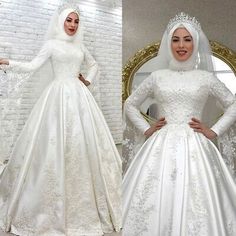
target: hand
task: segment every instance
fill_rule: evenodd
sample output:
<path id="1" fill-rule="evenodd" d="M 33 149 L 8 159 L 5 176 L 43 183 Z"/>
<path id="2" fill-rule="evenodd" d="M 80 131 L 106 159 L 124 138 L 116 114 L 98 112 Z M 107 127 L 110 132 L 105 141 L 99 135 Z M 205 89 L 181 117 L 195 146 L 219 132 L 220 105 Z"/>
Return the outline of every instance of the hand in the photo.
<path id="1" fill-rule="evenodd" d="M 159 130 L 167 123 L 165 119 L 165 117 L 160 118 L 155 124 L 154 124 L 148 129 L 145 131 L 144 136 L 145 134 L 148 138 L 149 137 L 155 132 L 158 130 Z"/>
<path id="2" fill-rule="evenodd" d="M 6 73 L 6 68 L 3 66 L 9 65 L 9 61 L 6 59 L 0 59 L 0 70 L 3 70 L 4 73 Z"/>
<path id="3" fill-rule="evenodd" d="M 196 132 L 202 133 L 203 135 L 209 139 L 214 139 L 217 135 L 214 131 L 207 127 L 202 123 L 201 122 L 201 121 L 195 118 L 190 119 L 193 121 L 189 122 L 190 127 Z"/>
<path id="4" fill-rule="evenodd" d="M 78 78 L 87 86 L 90 85 L 90 82 L 85 79 L 81 73 L 80 73 Z"/>
<path id="5" fill-rule="evenodd" d="M 0 59 L 0 65 L 9 65 L 9 60 L 5 59 Z"/>

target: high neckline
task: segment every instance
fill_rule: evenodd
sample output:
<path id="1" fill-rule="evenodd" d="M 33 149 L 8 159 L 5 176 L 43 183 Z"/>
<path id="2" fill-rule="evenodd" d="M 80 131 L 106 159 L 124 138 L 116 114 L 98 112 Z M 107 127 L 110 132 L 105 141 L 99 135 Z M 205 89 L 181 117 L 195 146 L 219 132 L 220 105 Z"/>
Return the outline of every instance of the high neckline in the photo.
<path id="1" fill-rule="evenodd" d="M 179 72 L 183 71 L 181 72 L 186 71 L 192 70 L 196 69 L 194 68 L 195 62 L 194 64 L 193 60 L 188 60 L 184 62 L 180 62 L 174 59 L 172 59 L 169 64 L 169 69 L 176 71 L 181 71 Z"/>

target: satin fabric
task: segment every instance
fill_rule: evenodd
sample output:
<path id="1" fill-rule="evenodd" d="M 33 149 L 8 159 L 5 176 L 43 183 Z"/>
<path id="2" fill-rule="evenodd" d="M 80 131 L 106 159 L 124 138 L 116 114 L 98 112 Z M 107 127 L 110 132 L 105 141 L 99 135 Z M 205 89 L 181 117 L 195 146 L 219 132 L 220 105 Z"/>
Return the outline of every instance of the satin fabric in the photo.
<path id="1" fill-rule="evenodd" d="M 215 96 L 227 109 L 225 114 L 212 128 L 219 134 L 225 131 L 230 124 L 235 121 L 235 101 L 234 97 L 223 84 L 208 72 L 198 70 L 184 71 L 161 70 L 152 73 L 128 99 L 125 105 L 125 112 L 129 119 L 143 132 L 147 129 L 147 123 L 139 113 L 138 107 L 146 98 L 152 96 L 156 100 L 158 109 L 158 117 L 166 117 L 167 124 L 148 138 L 136 155 L 124 177 L 123 184 L 123 236 L 212 236 L 232 236 L 236 234 L 236 185 L 230 172 L 214 144 L 201 133 L 194 132 L 188 124 L 193 116 L 201 121 L 203 109 L 209 95 Z"/>
<path id="2" fill-rule="evenodd" d="M 94 99 L 88 89 L 77 77 L 82 62 L 87 55 L 80 49 L 76 49 L 69 43 L 55 40 L 46 45 L 34 62 L 33 68 L 37 67 L 48 58 L 51 58 L 54 70 L 54 79 L 44 91 L 34 107 L 30 116 L 16 144 L 9 162 L 0 180 L 0 227 L 5 231 L 9 231 L 18 235 L 26 236 L 51 236 L 62 235 L 66 236 L 89 235 L 101 235 L 115 230 L 119 231 L 121 218 L 120 197 L 121 165 L 120 158 L 104 118 Z M 18 70 L 30 70 L 32 63 L 26 64 L 11 62 L 11 68 Z M 87 76 L 92 79 L 92 72 Z"/>
<path id="3" fill-rule="evenodd" d="M 217 236 L 235 235 L 236 203 L 236 188 L 232 178 L 220 154 L 214 145 L 200 134 L 195 133 L 189 127 L 185 126 L 168 125 L 150 138 L 143 146 L 134 159 L 124 179 L 123 186 L 123 197 L 124 201 L 123 206 L 124 236 L 135 236 L 139 235 L 152 236 L 165 236 L 169 235 L 176 236 L 203 235 L 208 236 L 212 235 Z"/>

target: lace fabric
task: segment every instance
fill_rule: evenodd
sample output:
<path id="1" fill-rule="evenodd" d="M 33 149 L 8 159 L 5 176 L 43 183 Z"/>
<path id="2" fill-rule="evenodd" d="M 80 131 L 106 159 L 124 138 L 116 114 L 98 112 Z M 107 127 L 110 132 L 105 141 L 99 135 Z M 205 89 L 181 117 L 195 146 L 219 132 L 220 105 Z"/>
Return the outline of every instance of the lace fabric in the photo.
<path id="1" fill-rule="evenodd" d="M 209 43 L 201 28 L 195 27 L 194 22 L 179 21 L 179 17 L 177 22 L 169 25 L 163 36 L 157 59 L 156 71 L 137 88 L 125 102 L 124 111 L 126 122 L 126 135 L 125 144 L 133 144 L 129 147 L 124 146 L 127 151 L 124 156 L 128 153 L 126 163 L 126 171 L 123 181 L 123 236 L 173 236 L 177 235 L 186 236 L 194 235 L 205 236 L 211 235 L 218 236 L 232 236 L 236 234 L 236 186 L 233 174 L 233 159 L 235 159 L 235 144 L 234 132 L 236 117 L 236 100 L 232 93 L 214 76 L 213 65 Z M 134 152 L 136 145 L 136 139 L 144 141 L 144 133 L 150 126 L 139 112 L 139 106 L 150 97 L 154 100 L 157 107 L 156 120 L 164 116 L 167 123 L 159 130 L 153 133 L 140 147 L 138 151 Z M 173 33 L 177 28 L 184 28 L 191 34 L 194 46 L 193 52 L 189 59 L 183 62 L 177 61 L 172 54 L 170 46 Z M 218 136 L 220 150 L 223 151 L 223 158 L 216 146 L 201 133 L 196 132 L 188 125 L 192 118 L 196 118 L 202 122 L 213 123 L 212 129 Z M 217 120 L 218 114 L 212 112 L 210 117 L 204 117 L 204 111 L 208 103 L 215 112 L 215 100 L 217 100 L 225 110 L 224 115 Z M 129 129 L 134 138 L 128 133 Z M 232 168 L 230 172 L 228 167 Z"/>
<path id="2" fill-rule="evenodd" d="M 53 69 L 52 81 L 44 90 L 37 101 L 14 146 L 10 160 L 0 179 L 0 204 L 1 208 L 0 223 L 2 229 L 21 235 L 44 235 L 44 230 L 47 234 L 72 235 L 101 235 L 105 232 L 119 231 L 121 222 L 120 198 L 121 162 L 113 140 L 103 116 L 89 90 L 77 77 L 84 59 L 89 63 L 88 79 L 92 82 L 98 70 L 97 65 L 88 51 L 83 48 L 74 48 L 71 43 L 58 40 L 52 40 L 49 47 L 45 46 L 42 53 L 31 63 L 10 62 L 13 71 L 21 71 L 35 69 L 50 56 Z"/>
<path id="3" fill-rule="evenodd" d="M 217 141 L 221 152 L 224 157 L 228 156 L 231 149 L 231 153 L 229 159 L 231 163 L 233 157 L 236 164 L 236 154 L 232 152 L 235 148 L 234 138 L 231 134 L 234 132 L 235 122 L 233 118 L 235 115 L 235 105 L 233 105 L 234 99 L 231 93 L 228 92 L 226 88 L 217 78 L 214 74 L 214 65 L 211 57 L 212 54 L 208 40 L 204 33 L 201 29 L 197 30 L 191 23 L 183 22 L 178 22 L 175 24 L 171 24 L 171 28 L 166 30 L 162 38 L 161 43 L 156 62 L 156 71 L 169 69 L 173 71 L 182 72 L 188 72 L 198 70 L 206 71 L 212 74 L 211 78 L 208 78 L 210 85 L 209 95 L 211 95 L 214 99 L 209 99 L 205 109 L 206 110 L 208 109 L 212 111 L 212 114 L 207 114 L 205 113 L 203 122 L 211 126 L 218 119 L 220 114 L 218 109 L 216 103 L 220 103 L 224 110 L 229 109 L 226 113 L 230 113 L 227 117 L 232 116 L 231 122 L 228 122 L 226 128 L 224 122 L 221 124 L 222 120 L 217 122 L 212 128 L 218 135 Z M 131 160 L 137 152 L 137 147 L 141 147 L 141 143 L 145 141 L 143 134 L 150 126 L 142 117 L 138 109 L 136 112 L 136 116 L 132 118 L 134 122 L 130 122 L 130 118 L 126 117 L 129 113 L 133 113 L 132 108 L 128 108 L 132 110 L 125 112 L 124 121 L 124 141 L 125 139 L 123 150 L 124 165 L 131 162 Z M 173 57 L 170 46 L 172 34 L 178 28 L 182 28 L 186 28 L 193 38 L 194 50 L 191 57 L 186 62 L 179 62 Z M 137 88 L 143 91 L 145 97 L 146 86 L 150 85 L 147 78 L 143 83 L 142 88 Z M 149 113 L 157 114 L 156 108 L 159 104 L 149 107 Z M 146 98 L 140 98 L 143 104 L 152 96 L 146 96 Z M 229 138 L 224 138 L 224 148 L 222 148 L 223 138 L 223 134 Z M 222 93 L 226 93 L 225 97 L 222 102 Z M 135 119 L 140 120 L 135 124 Z M 127 146 L 127 144 L 133 144 L 131 149 L 131 145 Z M 173 115 L 176 111 L 173 108 Z M 143 126 L 141 131 L 139 126 Z M 123 169 L 128 169 L 128 164 L 125 168 Z M 228 149 L 227 154 L 224 152 Z M 184 82 L 181 86 L 185 86 Z M 126 102 L 129 103 L 129 98 Z M 146 80 L 147 85 L 144 84 Z M 139 107 L 140 103 L 136 106 Z M 225 121 L 228 118 L 224 118 Z M 232 106 L 228 106 L 232 104 Z"/>
<path id="4" fill-rule="evenodd" d="M 134 93 L 136 94 L 132 94 L 126 101 L 124 105 L 123 124 L 123 141 L 122 145 L 123 169 L 123 175 L 126 172 L 135 155 L 141 147 L 145 140 L 144 132 L 150 127 L 150 124 L 145 120 L 140 112 L 137 108 L 144 102 L 147 96 L 153 96 L 153 92 L 152 88 L 153 84 L 153 79 L 151 74 Z"/>
<path id="5" fill-rule="evenodd" d="M 192 71 L 181 72 L 168 70 L 161 70 L 151 74 L 127 100 L 124 106 L 124 111 L 126 118 L 126 124 L 131 121 L 131 124 L 127 125 L 124 138 L 129 135 L 137 140 L 130 141 L 129 138 L 124 139 L 124 149 L 130 152 L 128 156 L 124 158 L 124 165 L 130 163 L 129 159 L 134 157 L 137 149 L 135 145 L 139 148 L 145 139 L 143 133 L 151 126 L 143 117 L 139 110 L 139 108 L 144 101 L 149 97 L 157 96 L 159 101 L 156 101 L 159 113 L 157 119 L 161 116 L 165 116 L 168 123 L 172 122 L 179 123 L 183 122 L 182 118 L 179 122 L 178 120 L 182 117 L 188 114 L 187 118 L 185 121 L 186 125 L 190 121 L 192 117 L 199 117 L 200 121 L 202 118 L 203 110 L 209 95 L 213 96 L 221 105 L 227 111 L 224 116 L 215 123 L 212 128 L 218 135 L 219 144 L 223 153 L 224 158 L 228 155 L 224 151 L 234 150 L 234 143 L 229 144 L 230 138 L 233 143 L 234 137 L 233 139 L 234 128 L 228 129 L 234 124 L 236 115 L 235 112 L 235 98 L 225 85 L 212 74 L 208 72 L 200 71 L 196 70 Z M 174 105 L 165 104 L 165 100 L 161 99 L 165 95 L 162 91 L 160 95 L 159 86 L 163 85 L 168 86 L 169 80 L 164 78 L 169 76 L 177 76 L 181 79 L 173 79 L 172 83 L 181 88 L 171 92 L 167 90 L 166 92 L 169 93 L 172 99 L 179 99 L 179 104 L 173 103 Z M 195 104 L 185 101 L 187 100 L 180 92 L 185 90 L 189 90 L 189 97 L 193 91 L 190 89 L 194 82 L 184 78 L 186 74 L 193 74 L 190 76 L 198 75 L 198 82 L 196 77 L 194 83 L 199 84 L 200 89 L 199 90 L 202 94 L 197 101 L 193 99 L 189 99 L 196 102 Z M 234 162 L 235 154 L 232 152 L 229 156 L 230 163 Z M 194 112 L 192 110 L 192 105 L 196 108 Z M 179 106 L 183 108 L 180 110 L 176 109 Z M 211 118 L 213 120 L 217 120 L 217 117 Z M 222 148 L 223 141 L 226 145 Z M 130 143 L 131 143 L 134 148 L 131 148 Z M 124 169 L 128 169 L 127 165 Z M 127 151 L 123 153 L 128 153 Z"/>
<path id="6" fill-rule="evenodd" d="M 51 59 L 54 42 L 61 42 L 62 49 L 66 42 L 71 44 L 72 47 L 68 50 L 79 50 L 83 52 L 85 62 L 86 62 L 88 74 L 84 77 L 92 84 L 89 87 L 99 105 L 100 102 L 99 78 L 100 74 L 97 63 L 83 44 L 83 33 L 84 29 L 82 19 L 81 21 L 78 4 L 67 3 L 58 8 L 52 17 L 45 37 L 45 41 L 37 56 L 30 62 L 21 62 L 10 60 L 10 66 L 2 66 L 5 71 L 7 71 L 7 85 L 3 85 L 7 91 L 1 99 L 2 106 L 0 119 L 1 143 L 4 143 L 0 151 L 0 162 L 2 163 L 8 160 L 18 136 L 23 128 L 34 105 L 44 90 L 52 81 L 54 77 L 54 70 Z M 71 12 L 75 12 L 78 16 L 80 21 L 79 26 L 75 34 L 72 36 L 67 35 L 64 30 L 64 23 L 66 18 Z M 81 66 L 79 63 L 77 73 L 80 73 Z M 4 165 L 1 165 L 2 169 L 4 169 Z M 76 74 L 77 77 L 80 74 Z"/>
<path id="7" fill-rule="evenodd" d="M 30 62 L 19 62 L 10 60 L 7 70 L 8 80 L 18 79 L 17 83 L 9 88 L 1 122 L 1 130 L 4 130 L 1 142 L 6 149 L 2 150 L 1 159 L 5 160 L 9 159 L 8 164 L 2 170 L 0 181 L 0 228 L 5 231 L 24 236 L 55 235 L 100 235 L 120 230 L 121 226 L 121 160 L 105 120 L 94 98 L 89 90 L 78 78 L 84 60 L 88 66 L 86 79 L 95 84 L 99 74 L 98 65 L 90 53 L 82 43 L 74 42 L 60 37 L 47 40 L 37 56 Z M 9 139 L 5 139 L 5 135 L 9 135 Z M 28 100 L 32 104 L 25 104 Z M 13 119 L 11 111 L 16 118 Z"/>
<path id="8" fill-rule="evenodd" d="M 234 180 L 215 145 L 204 136 L 193 131 L 188 124 L 192 117 L 202 120 L 204 106 L 209 96 L 214 96 L 224 106 L 227 111 L 224 116 L 219 119 L 213 127 L 222 134 L 226 132 L 230 124 L 235 121 L 234 109 L 230 109 L 236 105 L 234 97 L 221 81 L 215 79 L 213 74 L 202 70 L 184 71 L 166 70 L 154 71 L 127 100 L 124 112 L 142 133 L 146 128 L 146 122 L 139 112 L 139 105 L 149 96 L 153 96 L 158 106 L 158 117 L 165 117 L 167 122 L 165 126 L 148 138 L 136 154 L 124 176 L 123 187 L 123 214 L 124 236 L 140 235 L 144 236 L 157 235 L 176 235 L 176 231 L 181 235 L 222 235 L 233 236 L 236 232 L 235 215 L 236 203 L 235 199 L 236 189 Z M 213 217 L 217 221 L 209 221 Z M 222 228 L 217 227 L 222 224 Z"/>
<path id="9" fill-rule="evenodd" d="M 236 124 L 234 123 L 230 128 L 217 139 L 218 147 L 226 164 L 234 177 L 236 179 L 236 138 Z"/>
<path id="10" fill-rule="evenodd" d="M 2 110 L 1 124 L 2 136 L 3 149 L 1 149 L 1 158 L 2 162 L 9 159 L 11 153 L 18 136 L 27 120 L 30 113 L 36 102 L 45 89 L 52 81 L 54 76 L 58 76 L 62 72 L 53 70 L 54 62 L 49 58 L 54 54 L 53 49 L 58 46 L 69 50 L 80 52 L 80 61 L 76 60 L 80 64 L 72 66 L 75 70 L 74 75 L 77 78 L 80 71 L 80 65 L 85 60 L 88 70 L 86 79 L 90 81 L 91 84 L 90 89 L 95 96 L 96 101 L 100 103 L 99 82 L 99 71 L 98 66 L 94 59 L 84 45 L 81 45 L 75 49 L 71 44 L 58 40 L 50 40 L 45 43 L 40 51 L 33 61 L 29 62 L 19 62 L 10 60 L 10 65 L 6 67 L 7 71 L 8 88 L 7 95 L 0 100 L 4 102 Z M 70 70 L 70 65 L 68 64 L 68 70 Z M 66 60 L 70 60 L 68 56 Z"/>

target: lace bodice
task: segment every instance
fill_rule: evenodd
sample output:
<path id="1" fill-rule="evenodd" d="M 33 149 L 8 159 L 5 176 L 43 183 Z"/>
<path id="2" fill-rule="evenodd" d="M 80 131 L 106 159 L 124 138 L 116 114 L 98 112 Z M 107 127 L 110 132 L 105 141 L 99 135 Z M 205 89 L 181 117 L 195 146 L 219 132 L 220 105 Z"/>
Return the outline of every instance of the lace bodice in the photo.
<path id="1" fill-rule="evenodd" d="M 204 85 L 203 79 L 199 79 L 195 77 L 195 79 L 190 81 L 188 73 L 178 72 L 177 71 L 176 75 L 168 74 L 169 79 L 161 77 L 158 81 L 155 81 L 156 88 L 154 91 L 154 95 L 158 103 L 158 110 L 160 114 L 165 117 L 168 123 L 179 123 L 177 124 L 187 123 L 194 117 L 200 118 L 208 94 L 207 89 Z"/>
<path id="2" fill-rule="evenodd" d="M 51 58 L 52 64 L 54 69 L 55 79 L 65 79 L 77 77 L 79 73 L 80 69 L 82 63 L 84 58 L 84 54 L 83 51 L 78 48 L 75 48 L 69 43 L 61 41 L 62 42 L 58 41 L 57 45 L 52 45 L 52 54 Z"/>
<path id="3" fill-rule="evenodd" d="M 91 82 L 95 76 L 98 70 L 97 64 L 89 52 L 84 45 L 76 47 L 70 42 L 59 40 L 48 40 L 44 45 L 37 56 L 30 62 L 26 62 L 26 63 L 10 60 L 9 67 L 15 71 L 24 72 L 29 72 L 38 70 L 49 58 L 51 60 L 54 74 L 54 79 L 67 79 L 77 77 L 80 71 L 81 64 L 85 60 L 87 64 L 88 68 L 88 74 L 86 80 Z"/>
<path id="4" fill-rule="evenodd" d="M 7 97 L 2 98 L 1 103 L 3 104 L 1 120 L 0 124 L 2 129 L 7 130 L 0 138 L 6 145 L 1 149 L 0 162 L 9 158 L 14 143 L 24 126 L 35 104 L 48 86 L 62 86 L 71 84 L 83 87 L 84 85 L 78 78 L 82 64 L 84 61 L 87 66 L 86 74 L 83 73 L 85 79 L 91 83 L 88 88 L 95 98 L 98 103 L 99 101 L 99 74 L 98 65 L 84 45 L 79 43 L 75 44 L 67 41 L 53 39 L 46 41 L 36 57 L 31 62 L 22 62 L 11 60 L 9 60 L 9 65 L 4 67 L 7 71 L 7 82 L 6 91 Z"/>
<path id="5" fill-rule="evenodd" d="M 138 108 L 147 97 L 153 97 L 157 104 L 158 108 L 158 118 L 165 117 L 168 124 L 188 124 L 193 117 L 197 118 L 201 120 L 202 118 L 203 109 L 210 94 L 216 97 L 223 107 L 227 109 L 224 116 L 211 128 L 219 135 L 223 133 L 236 119 L 236 103 L 233 95 L 225 86 L 225 85 L 216 78 L 209 72 L 197 70 L 191 71 L 160 70 L 152 73 L 127 100 L 125 107 L 125 111 L 127 115 L 140 131 L 144 133 L 150 126 L 143 118 L 138 109 Z"/>

